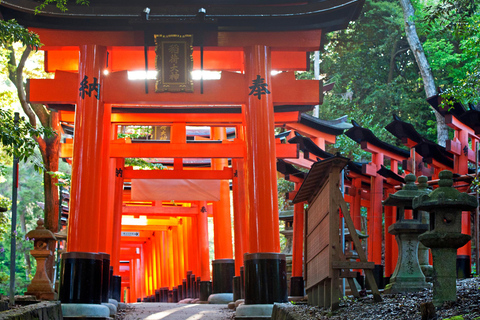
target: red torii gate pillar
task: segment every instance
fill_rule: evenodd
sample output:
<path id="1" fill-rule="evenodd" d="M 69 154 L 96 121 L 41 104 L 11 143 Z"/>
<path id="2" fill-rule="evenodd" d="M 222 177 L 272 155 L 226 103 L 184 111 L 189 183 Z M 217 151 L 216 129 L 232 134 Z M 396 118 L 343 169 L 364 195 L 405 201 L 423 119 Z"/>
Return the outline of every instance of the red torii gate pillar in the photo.
<path id="1" fill-rule="evenodd" d="M 106 60 L 106 47 L 95 45 L 81 45 L 80 50 L 79 77 L 79 93 L 75 115 L 75 129 L 72 174 L 70 209 L 68 236 L 68 244 L 67 251 L 98 252 L 99 246 L 100 218 L 100 203 L 102 171 L 104 159 L 103 154 L 104 104 L 102 99 L 103 87 L 103 72 Z"/>
<path id="2" fill-rule="evenodd" d="M 304 203 L 303 202 L 299 203 L 295 203 L 294 206 L 293 229 L 292 259 L 292 272 L 290 286 L 290 296 L 304 296 L 305 294 L 304 288 L 303 267 L 303 251 L 304 229 Z M 299 190 L 302 183 L 300 182 L 295 182 L 295 189 L 296 193 Z"/>
<path id="3" fill-rule="evenodd" d="M 445 116 L 445 121 L 447 125 L 455 130 L 454 135 L 454 140 L 447 140 L 447 150 L 454 154 L 454 172 L 460 175 L 464 175 L 468 174 L 468 165 L 469 159 L 474 160 L 477 137 L 474 133 L 473 130 L 462 123 L 452 115 L 449 114 Z M 457 250 L 457 276 L 460 278 L 470 277 L 471 259 L 471 240 L 467 244 Z M 471 215 L 469 211 L 464 211 L 462 214 L 462 233 L 465 234 L 471 235 Z M 471 138 L 472 147 L 469 146 L 469 138 Z M 478 248 L 476 248 L 478 254 Z"/>
<path id="4" fill-rule="evenodd" d="M 383 207 L 382 203 L 383 197 L 383 177 L 376 173 L 381 167 L 384 161 L 384 155 L 381 153 L 372 153 L 372 165 L 375 166 L 375 173 L 371 173 L 371 188 L 370 192 L 371 200 L 370 199 L 371 206 L 369 211 L 368 228 L 368 260 L 373 262 L 377 265 L 382 265 L 382 241 L 383 243 L 382 234 L 382 221 Z"/>
<path id="5" fill-rule="evenodd" d="M 248 99 L 244 109 L 245 119 L 246 154 L 245 170 L 246 178 L 246 200 L 249 229 L 249 254 L 245 254 L 244 260 L 245 268 L 245 304 L 272 304 L 276 302 L 287 302 L 287 292 L 285 256 L 280 254 L 279 227 L 275 149 L 273 100 L 274 88 L 269 86 L 271 82 L 271 61 L 270 48 L 262 45 L 254 45 L 245 49 L 246 78 L 249 81 L 245 89 Z M 240 310 L 240 306 L 237 310 L 237 316 Z"/>
<path id="6" fill-rule="evenodd" d="M 120 248 L 121 236 L 121 225 L 123 205 L 123 186 L 124 180 L 123 176 L 124 164 L 124 158 L 117 158 L 115 161 L 115 182 L 113 214 L 113 233 L 111 261 L 111 266 L 113 266 L 113 271 L 115 275 L 119 275 Z"/>
<path id="7" fill-rule="evenodd" d="M 232 259 L 233 257 L 231 224 L 230 205 L 230 192 L 228 180 L 220 180 L 220 201 L 213 202 L 214 232 L 215 260 L 220 259 Z M 212 140 L 226 140 L 226 129 L 222 127 L 213 127 L 211 130 L 212 136 Z M 222 170 L 226 167 L 228 167 L 228 160 L 224 159 L 212 159 L 212 170 Z"/>
<path id="8" fill-rule="evenodd" d="M 244 264 L 244 253 L 248 252 L 248 221 L 246 216 L 245 187 L 244 160 L 238 159 L 232 159 L 232 168 L 234 173 L 232 180 L 233 205 L 234 215 L 235 255 L 235 276 L 240 276 L 240 269 Z"/>
<path id="9" fill-rule="evenodd" d="M 200 273 L 201 281 L 210 281 L 210 272 L 209 251 L 208 228 L 208 221 L 207 202 L 203 201 L 198 203 L 198 209 L 199 207 L 198 216 L 198 249 L 200 261 Z"/>

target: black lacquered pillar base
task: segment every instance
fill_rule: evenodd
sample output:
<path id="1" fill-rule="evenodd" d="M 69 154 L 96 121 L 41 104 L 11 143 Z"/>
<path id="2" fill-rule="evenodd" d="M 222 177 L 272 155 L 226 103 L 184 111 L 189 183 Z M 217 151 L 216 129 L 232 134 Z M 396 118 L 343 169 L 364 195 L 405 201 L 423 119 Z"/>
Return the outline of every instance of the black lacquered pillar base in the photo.
<path id="1" fill-rule="evenodd" d="M 201 281 L 200 284 L 200 293 L 199 300 L 202 301 L 208 301 L 208 297 L 211 295 L 212 291 L 212 282 L 210 281 Z"/>
<path id="2" fill-rule="evenodd" d="M 457 255 L 456 265 L 457 275 L 457 279 L 461 279 L 470 278 L 471 276 L 471 269 L 470 256 L 466 255 Z"/>
<path id="3" fill-rule="evenodd" d="M 178 296 L 178 288 L 173 288 L 172 291 L 172 302 L 177 303 L 179 301 Z"/>
<path id="4" fill-rule="evenodd" d="M 272 304 L 276 302 L 284 303 L 288 301 L 287 287 L 286 264 L 285 255 L 277 253 L 255 253 L 253 254 L 245 254 L 244 258 L 245 276 L 245 304 Z"/>
<path id="5" fill-rule="evenodd" d="M 241 277 L 239 276 L 234 276 L 233 279 L 233 300 L 236 301 L 240 299 L 241 299 Z"/>
<path id="6" fill-rule="evenodd" d="M 290 282 L 290 296 L 302 296 L 302 298 L 305 294 L 304 284 L 304 280 L 303 277 L 291 277 Z"/>
<path id="7" fill-rule="evenodd" d="M 168 302 L 168 296 L 169 288 L 167 287 L 163 287 L 161 288 L 160 289 L 160 302 Z"/>
<path id="8" fill-rule="evenodd" d="M 121 276 L 117 276 L 115 275 L 111 278 L 113 278 L 112 291 L 112 299 L 113 299 L 119 302 L 121 301 Z"/>
<path id="9" fill-rule="evenodd" d="M 244 299 L 245 297 L 245 279 L 244 266 L 241 266 L 240 269 L 240 275 L 241 281 L 240 279 L 241 285 L 241 299 Z"/>
<path id="10" fill-rule="evenodd" d="M 103 303 L 107 303 L 109 302 L 109 298 L 110 276 L 110 255 L 106 253 L 100 253 L 98 254 L 102 259 L 102 295 L 101 302 Z"/>
<path id="11" fill-rule="evenodd" d="M 62 254 L 60 279 L 59 300 L 63 303 L 73 303 L 96 304 L 100 304 L 102 299 L 102 274 L 103 256 L 95 253 L 77 252 L 70 252 Z"/>
<path id="12" fill-rule="evenodd" d="M 233 293 L 233 288 L 232 281 L 235 274 L 235 267 L 233 259 L 218 259 L 212 261 L 212 266 L 213 294 L 220 293 Z"/>

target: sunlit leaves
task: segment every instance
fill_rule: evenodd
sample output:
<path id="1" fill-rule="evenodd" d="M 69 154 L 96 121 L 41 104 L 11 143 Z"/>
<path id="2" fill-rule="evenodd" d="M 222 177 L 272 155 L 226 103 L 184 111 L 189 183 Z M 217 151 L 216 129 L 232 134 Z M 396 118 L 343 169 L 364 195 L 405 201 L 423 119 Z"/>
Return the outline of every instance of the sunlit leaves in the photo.
<path id="1" fill-rule="evenodd" d="M 18 24 L 14 19 L 10 20 L 0 20 L 0 46 L 7 47 L 12 45 L 16 42 L 22 43 L 22 45 L 31 47 L 32 49 L 36 50 L 42 45 L 38 35 L 31 31 Z"/>
<path id="2" fill-rule="evenodd" d="M 69 1 L 70 0 L 44 0 L 40 5 L 35 8 L 35 13 L 37 14 L 39 13 L 46 8 L 47 5 L 55 5 L 60 11 L 64 12 L 68 10 L 67 5 Z M 75 0 L 75 3 L 79 5 L 89 5 L 89 1 L 87 0 Z"/>
<path id="3" fill-rule="evenodd" d="M 55 134 L 49 129 L 43 128 L 37 129 L 31 126 L 29 122 L 22 118 L 19 119 L 18 123 L 15 123 L 14 118 L 14 114 L 9 110 L 0 109 L 0 123 L 2 124 L 0 127 L 0 141 L 6 152 L 9 156 L 15 156 L 22 162 L 34 154 L 34 150 L 36 146 L 34 138 L 43 135 L 48 135 Z"/>

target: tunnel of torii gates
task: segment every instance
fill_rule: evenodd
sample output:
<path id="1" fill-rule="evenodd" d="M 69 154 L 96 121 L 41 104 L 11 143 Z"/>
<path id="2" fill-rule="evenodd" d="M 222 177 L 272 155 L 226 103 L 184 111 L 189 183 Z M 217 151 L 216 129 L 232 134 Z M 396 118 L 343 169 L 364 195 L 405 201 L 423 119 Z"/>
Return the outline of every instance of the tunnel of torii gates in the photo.
<path id="1" fill-rule="evenodd" d="M 122 275 L 122 286 L 128 289 L 128 301 L 153 295 L 159 287 L 174 287 L 181 284 L 188 270 L 205 281 L 210 280 L 209 250 L 207 218 L 214 217 L 215 260 L 235 258 L 235 275 L 239 276 L 245 254 L 280 252 L 276 185 L 278 161 L 287 180 L 295 182 L 295 190 L 301 185 L 304 175 L 290 165 L 308 168 L 316 161 L 332 156 L 323 151 L 346 127 L 334 122 L 316 120 L 302 113 L 321 101 L 323 86 L 319 80 L 296 80 L 293 72 L 306 69 L 308 63 L 307 52 L 316 50 L 320 46 L 321 30 L 277 33 L 223 34 L 217 48 L 203 48 L 203 70 L 223 71 L 220 80 L 194 81 L 194 93 L 154 93 L 154 80 L 129 81 L 126 70 L 137 70 L 144 67 L 142 43 L 127 32 L 63 31 L 34 28 L 45 45 L 45 71 L 55 72 L 55 79 L 29 79 L 28 100 L 33 103 L 42 103 L 57 111 L 62 124 L 74 125 L 74 139 L 65 139 L 60 156 L 72 160 L 72 173 L 67 252 L 105 252 L 110 254 L 115 275 Z M 356 228 L 361 229 L 360 207 L 368 208 L 368 257 L 378 265 L 382 264 L 382 195 L 377 189 L 392 193 L 403 180 L 397 175 L 398 162 L 422 163 L 421 144 L 429 144 L 424 139 L 405 135 L 406 129 L 399 130 L 399 137 L 412 149 L 410 153 L 379 141 L 369 130 L 356 125 L 345 133 L 372 154 L 372 162 L 361 165 L 349 163 L 346 199 L 349 203 Z M 130 125 L 151 126 L 168 129 L 167 137 L 160 140 L 135 141 L 117 138 L 118 127 Z M 302 277 L 303 229 L 303 204 L 296 204 L 294 218 L 292 277 Z M 458 152 L 447 162 L 437 159 L 437 154 L 430 149 L 423 156 L 435 171 L 427 173 L 434 178 L 441 169 L 449 168 L 465 174 L 473 145 L 466 154 Z M 152 158 L 167 165 L 167 170 L 143 171 L 124 166 L 124 158 Z M 477 135 L 453 118 L 450 123 L 457 133 L 448 150 L 457 150 L 459 145 L 478 140 Z M 397 248 L 392 236 L 385 232 L 385 276 L 391 275 L 396 264 Z M 136 180 L 154 188 L 162 185 L 164 191 L 150 197 L 134 196 Z M 79 83 L 85 76 L 97 79 L 100 90 L 85 95 L 79 94 Z M 252 82 L 258 76 L 266 81 L 269 93 L 256 96 L 249 93 Z M 395 220 L 394 207 L 385 208 L 385 229 Z M 208 127 L 210 132 L 186 138 L 191 127 Z M 282 136 L 292 143 L 283 143 L 274 134 L 275 126 L 291 130 Z M 193 67 L 199 69 L 200 51 L 194 47 Z M 155 52 L 148 49 L 148 66 L 154 66 Z M 230 206 L 233 210 L 235 240 L 232 240 Z M 382 167 L 386 159 L 391 160 L 391 171 Z M 460 252 L 470 256 L 470 247 L 466 246 Z M 464 233 L 469 233 L 470 225 L 465 221 Z M 406 126 L 397 119 L 392 126 Z M 284 71 L 272 76 L 271 70 Z M 229 181 L 232 185 L 231 205 Z M 288 195 L 293 200 L 296 191 Z M 131 182 L 132 189 L 125 188 Z"/>
<path id="2" fill-rule="evenodd" d="M 210 280 L 207 217 L 213 216 L 214 226 L 215 260 L 233 258 L 233 242 L 235 246 L 235 275 L 239 275 L 245 253 L 280 253 L 276 160 L 283 159 L 301 162 L 297 144 L 281 144 L 274 134 L 275 127 L 285 127 L 311 137 L 321 149 L 328 143 L 335 143 L 335 135 L 325 133 L 300 123 L 300 113 L 321 102 L 323 86 L 320 80 L 295 80 L 294 71 L 305 70 L 308 63 L 307 53 L 320 47 L 321 30 L 287 32 L 225 33 L 218 37 L 218 47 L 203 47 L 203 70 L 222 71 L 220 80 L 194 81 L 194 93 L 154 93 L 154 80 L 130 81 L 126 70 L 144 69 L 142 39 L 132 32 L 73 31 L 31 28 L 40 36 L 45 54 L 45 70 L 56 73 L 54 79 L 29 79 L 28 100 L 33 103 L 41 103 L 59 111 L 60 122 L 74 124 L 74 137 L 62 145 L 62 158 L 72 158 L 72 182 L 70 192 L 67 252 L 105 252 L 110 254 L 115 274 L 122 276 L 122 285 L 129 289 L 129 301 L 153 294 L 160 287 L 172 287 L 181 284 L 188 269 L 203 280 Z M 117 138 L 118 127 L 127 125 L 169 126 L 169 141 L 149 141 L 137 143 Z M 175 198 L 159 197 L 135 200 L 129 190 L 124 190 L 124 184 L 131 181 L 134 193 L 135 180 L 159 180 L 167 191 L 185 192 Z M 168 170 L 142 171 L 124 167 L 124 158 L 174 159 Z M 186 126 L 211 126 L 210 141 L 198 138 L 192 143 L 186 139 Z M 294 275 L 302 276 L 302 232 L 297 232 Z M 254 79 L 263 79 L 268 89 L 261 94 L 249 94 Z M 229 179 L 232 183 L 235 242 L 231 231 Z M 95 80 L 92 94 L 82 94 L 81 79 Z M 192 168 L 185 165 L 192 159 L 210 159 L 203 168 Z M 185 181 L 199 188 L 193 195 L 177 186 Z M 204 195 L 209 181 L 216 181 L 217 195 Z M 200 69 L 199 48 L 193 50 L 193 69 Z M 154 66 L 155 52 L 151 47 L 148 52 L 148 66 Z M 226 128 L 234 128 L 234 137 L 227 139 Z M 284 71 L 272 77 L 272 70 Z"/>

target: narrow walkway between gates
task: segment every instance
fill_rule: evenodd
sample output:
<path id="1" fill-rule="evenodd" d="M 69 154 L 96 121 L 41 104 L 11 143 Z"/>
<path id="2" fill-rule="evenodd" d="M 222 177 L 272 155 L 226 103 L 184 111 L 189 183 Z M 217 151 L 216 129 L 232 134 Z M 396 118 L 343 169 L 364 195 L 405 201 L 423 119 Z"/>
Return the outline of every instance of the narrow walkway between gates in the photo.
<path id="1" fill-rule="evenodd" d="M 227 307 L 227 305 L 213 304 L 188 304 L 166 303 L 134 303 L 132 304 L 127 304 L 127 309 L 125 314 L 120 317 L 121 320 L 197 320 L 201 319 L 208 320 L 231 320 L 234 312 Z"/>

